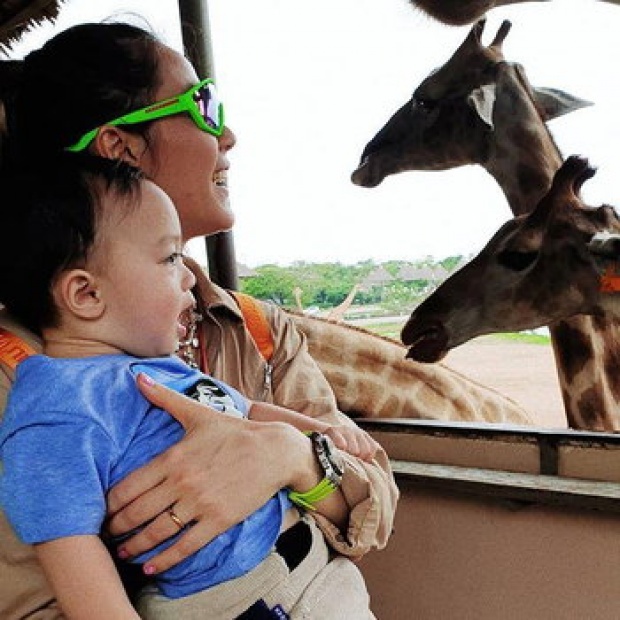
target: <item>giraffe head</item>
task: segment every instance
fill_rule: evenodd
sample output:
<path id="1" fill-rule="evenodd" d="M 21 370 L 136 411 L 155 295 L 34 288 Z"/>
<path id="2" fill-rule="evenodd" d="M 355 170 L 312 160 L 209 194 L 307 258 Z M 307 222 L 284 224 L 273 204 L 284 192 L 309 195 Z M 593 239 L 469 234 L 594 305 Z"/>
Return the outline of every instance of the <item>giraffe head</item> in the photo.
<path id="1" fill-rule="evenodd" d="M 533 88 L 529 83 L 521 66 L 504 60 L 502 45 L 512 25 L 507 20 L 502 23 L 490 45 L 486 46 L 480 42 L 486 21 L 482 20 L 474 25 L 461 45 L 446 63 L 427 77 L 415 90 L 411 99 L 397 111 L 365 147 L 358 167 L 351 175 L 352 182 L 363 187 L 376 187 L 386 176 L 409 170 L 444 170 L 468 164 L 484 164 L 493 154 L 496 143 L 510 143 L 515 115 L 528 116 L 541 126 L 540 131 L 547 131 L 543 122 L 591 104 L 558 90 Z M 515 105 L 529 106 L 523 114 L 515 110 Z"/>
<path id="2" fill-rule="evenodd" d="M 478 335 L 535 328 L 579 314 L 602 315 L 610 312 L 617 313 L 615 305 L 620 289 L 620 273 L 616 276 L 616 266 L 620 266 L 620 220 L 612 207 L 606 205 L 596 208 L 585 206 L 579 195 L 581 185 L 595 173 L 584 158 L 573 156 L 568 158 L 555 175 L 551 188 L 531 213 L 511 219 L 501 227 L 478 256 L 447 280 L 414 311 L 402 331 L 402 342 L 409 347 L 408 356 L 416 360 L 430 362 L 439 360 L 451 349 Z"/>

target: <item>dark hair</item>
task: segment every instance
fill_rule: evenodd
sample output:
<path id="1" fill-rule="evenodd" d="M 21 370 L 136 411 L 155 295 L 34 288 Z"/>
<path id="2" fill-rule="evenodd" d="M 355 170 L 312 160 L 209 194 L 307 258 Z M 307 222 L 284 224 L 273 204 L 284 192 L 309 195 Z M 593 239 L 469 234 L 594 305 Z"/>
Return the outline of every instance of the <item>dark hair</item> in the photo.
<path id="1" fill-rule="evenodd" d="M 2 228 L 2 242 L 0 246 L 0 300 L 15 317 L 31 330 L 40 333 L 41 328 L 58 324 L 58 314 L 52 297 L 52 286 L 56 277 L 67 268 L 84 264 L 96 239 L 96 232 L 104 213 L 103 196 L 112 191 L 120 198 L 127 198 L 121 206 L 128 208 L 139 194 L 139 181 L 144 177 L 140 170 L 122 162 L 84 154 L 62 154 L 51 161 L 45 169 L 5 169 L 0 177 L 0 220 Z M 105 204 L 105 217 L 111 214 L 110 205 Z"/>
<path id="2" fill-rule="evenodd" d="M 43 163 L 75 142 L 86 132 L 110 120 L 151 103 L 159 82 L 158 66 L 160 43 L 155 35 L 137 26 L 123 23 L 93 23 L 77 25 L 58 34 L 19 63 L 21 67 L 17 68 L 15 61 L 0 62 L 0 92 L 5 108 L 8 135 L 5 141 L 3 157 L 31 164 L 34 157 Z M 145 133 L 149 124 L 145 123 L 137 126 L 127 126 L 125 130 Z"/>

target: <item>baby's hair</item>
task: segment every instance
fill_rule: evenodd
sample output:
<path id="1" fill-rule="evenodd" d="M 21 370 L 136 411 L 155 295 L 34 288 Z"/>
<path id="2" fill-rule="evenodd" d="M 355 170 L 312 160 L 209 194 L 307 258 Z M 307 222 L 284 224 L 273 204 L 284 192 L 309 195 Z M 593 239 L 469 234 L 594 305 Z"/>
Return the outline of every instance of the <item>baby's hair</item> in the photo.
<path id="1" fill-rule="evenodd" d="M 0 178 L 0 218 L 2 234 L 0 245 L 0 301 L 16 318 L 33 331 L 40 333 L 42 328 L 56 325 L 59 317 L 53 300 L 52 287 L 58 275 L 68 268 L 84 266 L 97 237 L 97 230 L 102 219 L 113 215 L 119 217 L 138 202 L 141 179 L 145 178 L 141 171 L 123 162 L 84 154 L 67 154 L 56 157 L 43 169 L 18 170 L 5 168 Z M 114 194 L 122 213 L 108 213 L 114 207 L 106 197 Z"/>

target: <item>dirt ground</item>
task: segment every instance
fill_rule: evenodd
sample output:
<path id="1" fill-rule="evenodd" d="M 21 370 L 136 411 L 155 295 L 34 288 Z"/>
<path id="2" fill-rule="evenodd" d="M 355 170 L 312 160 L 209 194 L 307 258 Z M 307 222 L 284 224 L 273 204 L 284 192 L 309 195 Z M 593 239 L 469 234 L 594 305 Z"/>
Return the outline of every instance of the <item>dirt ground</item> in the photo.
<path id="1" fill-rule="evenodd" d="M 510 342 L 489 336 L 478 338 L 451 351 L 443 361 L 452 368 L 483 384 L 493 388 L 510 397 L 523 406 L 537 422 L 539 426 L 551 428 L 566 428 L 566 423 L 551 346 Z"/>

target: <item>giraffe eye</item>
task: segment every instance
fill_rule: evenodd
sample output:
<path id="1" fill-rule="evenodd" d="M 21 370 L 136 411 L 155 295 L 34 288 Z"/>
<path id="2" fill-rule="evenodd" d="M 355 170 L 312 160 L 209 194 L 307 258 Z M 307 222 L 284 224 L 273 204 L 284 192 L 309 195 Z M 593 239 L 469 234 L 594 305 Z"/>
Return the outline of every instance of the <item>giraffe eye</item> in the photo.
<path id="1" fill-rule="evenodd" d="M 529 267 L 536 259 L 539 253 L 534 251 L 526 252 L 522 252 L 511 250 L 505 250 L 498 254 L 497 259 L 500 265 L 514 271 L 522 271 Z"/>
<path id="2" fill-rule="evenodd" d="M 430 111 L 436 106 L 436 102 L 432 100 L 428 99 L 423 99 L 414 97 L 413 102 L 415 108 L 426 111 Z"/>

